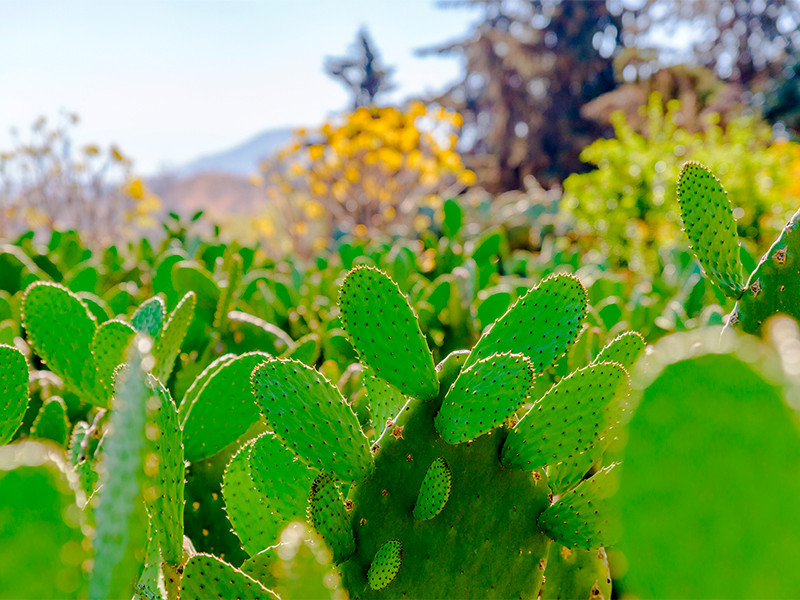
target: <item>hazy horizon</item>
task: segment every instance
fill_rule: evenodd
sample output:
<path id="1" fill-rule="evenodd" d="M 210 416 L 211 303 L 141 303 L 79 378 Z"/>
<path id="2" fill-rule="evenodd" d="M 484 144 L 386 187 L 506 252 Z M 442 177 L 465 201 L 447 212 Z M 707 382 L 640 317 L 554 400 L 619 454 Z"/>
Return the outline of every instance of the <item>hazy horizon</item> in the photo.
<path id="1" fill-rule="evenodd" d="M 367 27 L 385 65 L 395 67 L 395 88 L 385 99 L 397 102 L 411 95 L 441 90 L 458 77 L 462 67 L 458 60 L 414 57 L 414 50 L 448 41 L 466 34 L 477 13 L 473 10 L 437 10 L 431 0 L 388 0 L 380 4 L 351 0 L 329 3 L 319 0 L 292 2 L 257 2 L 249 0 L 161 2 L 103 2 L 83 0 L 68 3 L 40 0 L 21 2 L 0 0 L 0 53 L 14 59 L 0 62 L 0 78 L 7 93 L 0 95 L 0 151 L 10 149 L 12 126 L 23 134 L 40 115 L 54 121 L 61 110 L 77 113 L 82 120 L 75 131 L 77 143 L 116 144 L 135 161 L 135 171 L 150 175 L 209 154 L 227 150 L 267 129 L 318 125 L 327 115 L 346 109 L 350 99 L 344 88 L 323 73 L 325 57 L 347 55 L 361 26 Z"/>

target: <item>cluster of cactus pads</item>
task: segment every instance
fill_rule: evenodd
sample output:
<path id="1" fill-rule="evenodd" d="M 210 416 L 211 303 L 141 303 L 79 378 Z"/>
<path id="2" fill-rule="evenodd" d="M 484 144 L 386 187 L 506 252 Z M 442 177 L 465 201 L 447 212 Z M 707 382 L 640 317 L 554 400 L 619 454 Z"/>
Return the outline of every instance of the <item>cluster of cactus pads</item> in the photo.
<path id="1" fill-rule="evenodd" d="M 472 349 L 454 352 L 437 366 L 407 299 L 386 273 L 361 266 L 345 276 L 339 299 L 342 324 L 361 361 L 371 420 L 361 421 L 338 388 L 312 367 L 289 356 L 277 358 L 261 352 L 222 356 L 209 365 L 176 403 L 165 386 L 192 317 L 194 297 L 189 293 L 169 315 L 158 296 L 144 303 L 129 321 L 113 320 L 99 325 L 78 297 L 56 284 L 32 284 L 23 301 L 23 319 L 32 347 L 71 392 L 98 408 L 94 422 L 78 422 L 70 436 L 66 462 L 47 442 L 25 441 L 0 448 L 0 490 L 8 500 L 4 516 L 24 515 L 32 493 L 62 528 L 45 536 L 35 553 L 57 577 L 42 579 L 42 596 L 213 598 L 289 597 L 304 584 L 285 552 L 320 566 L 319 548 L 325 547 L 350 598 L 412 597 L 555 598 L 567 595 L 609 597 L 611 581 L 603 547 L 614 543 L 616 532 L 604 508 L 618 468 L 604 459 L 605 450 L 626 417 L 630 367 L 645 347 L 641 337 L 631 331 L 616 338 L 590 363 L 548 387 L 552 368 L 581 333 L 587 308 L 586 290 L 574 276 L 556 275 L 541 281 L 492 324 Z M 221 488 L 226 516 L 248 558 L 235 566 L 221 557 L 194 551 L 195 533 L 184 524 L 184 485 L 188 470 L 232 447 Z M 2 345 L 0 352 L 0 442 L 7 443 L 21 422 L 28 402 L 28 365 L 20 350 Z M 24 538 L 38 534 L 31 519 L 3 536 L 6 547 L 25 547 Z M 0 586 L 23 597 L 32 593 L 10 568 L 4 568 Z M 300 545 L 287 542 L 286 533 L 297 520 L 307 522 Z M 4 565 L 20 564 L 10 555 Z"/>
<path id="2" fill-rule="evenodd" d="M 688 162 L 682 168 L 678 184 L 678 195 L 684 227 L 690 239 L 693 250 L 709 278 L 730 298 L 738 301 L 728 320 L 729 325 L 737 327 L 748 333 L 759 333 L 765 320 L 776 313 L 788 314 L 796 319 L 800 317 L 800 210 L 790 219 L 777 239 L 763 257 L 745 283 L 736 226 L 730 201 L 720 182 L 708 168 L 697 162 Z"/>

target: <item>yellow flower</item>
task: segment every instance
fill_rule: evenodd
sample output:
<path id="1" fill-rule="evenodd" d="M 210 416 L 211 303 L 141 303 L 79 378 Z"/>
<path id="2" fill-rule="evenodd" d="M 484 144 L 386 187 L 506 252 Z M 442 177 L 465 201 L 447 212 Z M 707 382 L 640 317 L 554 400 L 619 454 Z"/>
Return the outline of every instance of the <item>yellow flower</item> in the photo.
<path id="1" fill-rule="evenodd" d="M 457 179 L 462 185 L 469 186 L 473 186 L 477 181 L 477 176 L 473 171 L 469 170 L 463 170 L 459 175 Z"/>
<path id="2" fill-rule="evenodd" d="M 309 156 L 312 160 L 317 161 L 321 159 L 324 155 L 324 147 L 321 145 L 312 145 L 308 147 Z"/>

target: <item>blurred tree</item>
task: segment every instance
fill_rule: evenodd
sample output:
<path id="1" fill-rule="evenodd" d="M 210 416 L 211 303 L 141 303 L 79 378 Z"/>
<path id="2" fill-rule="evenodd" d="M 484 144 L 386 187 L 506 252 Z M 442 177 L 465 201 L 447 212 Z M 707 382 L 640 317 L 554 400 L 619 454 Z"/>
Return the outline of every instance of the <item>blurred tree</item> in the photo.
<path id="1" fill-rule="evenodd" d="M 378 94 L 391 90 L 395 85 L 389 81 L 394 69 L 383 66 L 367 30 L 363 28 L 358 32 L 355 46 L 352 50 L 354 54 L 347 57 L 326 59 L 325 72 L 335 79 L 340 80 L 353 94 L 352 110 L 373 105 Z"/>
<path id="2" fill-rule="evenodd" d="M 588 168 L 579 158 L 580 150 L 605 132 L 602 126 L 581 116 L 580 107 L 587 102 L 615 87 L 612 58 L 620 41 L 622 5 L 610 7 L 604 2 L 577 2 L 557 0 L 454 0 L 439 3 L 444 8 L 480 8 L 483 16 L 467 39 L 420 51 L 422 55 L 456 54 L 464 57 L 467 66 L 463 78 L 435 100 L 461 113 L 465 119 L 461 150 L 468 165 L 477 172 L 482 183 L 494 192 L 521 188 L 524 177 L 531 175 L 549 185 L 559 182 L 570 173 L 584 171 Z"/>
<path id="3" fill-rule="evenodd" d="M 749 87 L 758 86 L 781 72 L 788 56 L 800 49 L 800 0 L 639 0 L 640 8 L 628 11 L 623 16 L 623 41 L 626 47 L 640 49 L 651 47 L 660 39 L 685 39 L 689 52 L 668 53 L 658 52 L 655 57 L 663 66 L 665 58 L 669 61 L 681 60 L 713 69 L 722 79 L 739 83 Z M 638 61 L 645 64 L 645 77 L 653 69 L 649 55 Z M 625 78 L 629 80 L 635 75 L 631 69 Z"/>
<path id="4" fill-rule="evenodd" d="M 772 80 L 766 88 L 764 112 L 766 118 L 775 123 L 779 123 L 796 139 L 800 138 L 800 52 L 798 52 L 782 71 L 780 75 Z"/>

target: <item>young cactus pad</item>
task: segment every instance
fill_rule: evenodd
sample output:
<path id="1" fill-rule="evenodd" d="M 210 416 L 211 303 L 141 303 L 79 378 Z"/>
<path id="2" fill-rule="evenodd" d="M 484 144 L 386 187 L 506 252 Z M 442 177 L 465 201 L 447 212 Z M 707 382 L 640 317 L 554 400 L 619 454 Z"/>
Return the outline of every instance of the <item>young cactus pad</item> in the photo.
<path id="1" fill-rule="evenodd" d="M 252 385 L 258 404 L 271 427 L 287 446 L 308 464 L 336 475 L 341 481 L 361 481 L 371 473 L 373 463 L 367 439 L 361 430 L 356 416 L 337 388 L 315 370 L 300 362 L 290 359 L 275 359 L 263 363 L 254 370 L 252 376 Z"/>
<path id="2" fill-rule="evenodd" d="M 543 280 L 537 287 L 530 290 L 522 297 L 484 333 L 472 350 L 466 363 L 465 368 L 489 356 L 508 352 L 521 354 L 530 360 L 535 372 L 540 372 L 549 366 L 563 354 L 578 334 L 587 310 L 587 292 L 578 279 L 570 275 L 556 275 Z"/>
<path id="3" fill-rule="evenodd" d="M 708 168 L 696 162 L 687 162 L 681 169 L 678 184 L 678 198 L 681 208 L 681 216 L 695 254 L 709 277 L 726 295 L 734 299 L 740 296 L 744 288 L 738 236 L 730 202 L 725 191 L 719 181 Z"/>
<path id="4" fill-rule="evenodd" d="M 419 326 L 416 315 L 395 282 L 384 273 L 374 268 L 362 267 L 349 272 L 341 286 L 339 302 L 344 328 L 347 332 L 362 361 L 373 369 L 376 375 L 399 388 L 403 393 L 427 399 L 436 395 L 438 389 L 433 357 Z"/>

